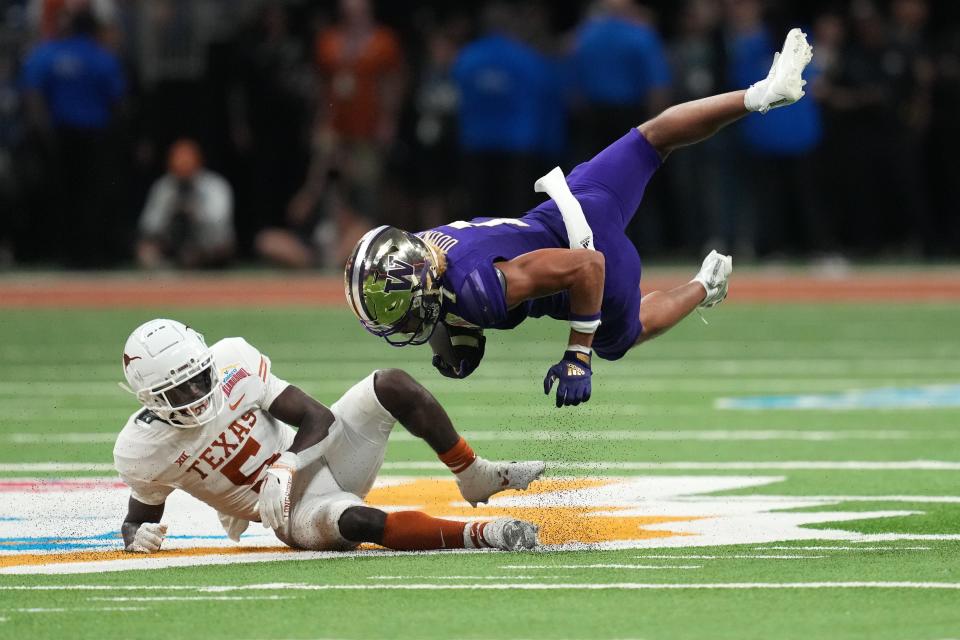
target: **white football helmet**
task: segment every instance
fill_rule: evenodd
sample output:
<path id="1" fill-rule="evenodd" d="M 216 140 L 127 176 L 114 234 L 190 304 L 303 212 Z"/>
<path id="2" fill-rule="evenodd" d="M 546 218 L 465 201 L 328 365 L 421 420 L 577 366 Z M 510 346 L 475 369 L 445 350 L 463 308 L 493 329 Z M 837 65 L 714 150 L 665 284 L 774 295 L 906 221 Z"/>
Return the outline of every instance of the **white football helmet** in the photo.
<path id="1" fill-rule="evenodd" d="M 177 427 L 195 427 L 212 421 L 223 409 L 224 401 L 213 353 L 207 346 L 202 335 L 182 323 L 168 319 L 154 319 L 135 329 L 126 342 L 123 354 L 123 367 L 127 383 L 120 386 L 134 394 L 142 405 L 163 420 Z"/>

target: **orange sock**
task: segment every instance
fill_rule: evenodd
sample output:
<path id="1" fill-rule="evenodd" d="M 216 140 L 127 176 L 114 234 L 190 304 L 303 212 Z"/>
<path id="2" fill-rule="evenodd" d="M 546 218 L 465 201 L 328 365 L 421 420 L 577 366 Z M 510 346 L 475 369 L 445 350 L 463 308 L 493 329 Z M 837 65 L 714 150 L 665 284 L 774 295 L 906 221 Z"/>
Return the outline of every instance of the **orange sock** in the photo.
<path id="1" fill-rule="evenodd" d="M 464 438 L 460 437 L 458 441 L 452 448 L 445 452 L 438 455 L 439 459 L 455 474 L 460 473 L 465 470 L 473 463 L 477 456 Z"/>
<path id="2" fill-rule="evenodd" d="M 401 511 L 387 514 L 381 546 L 396 550 L 426 550 L 456 548 L 464 548 L 464 522 L 435 518 L 419 511 Z"/>

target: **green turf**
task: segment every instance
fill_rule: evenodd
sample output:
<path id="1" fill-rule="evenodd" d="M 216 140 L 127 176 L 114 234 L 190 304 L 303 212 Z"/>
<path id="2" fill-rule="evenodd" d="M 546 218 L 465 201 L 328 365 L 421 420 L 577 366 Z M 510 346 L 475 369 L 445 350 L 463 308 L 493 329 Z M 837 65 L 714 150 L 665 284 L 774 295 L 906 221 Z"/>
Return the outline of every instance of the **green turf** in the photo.
<path id="1" fill-rule="evenodd" d="M 120 638 L 158 636 L 169 638 L 804 638 L 941 639 L 960 636 L 960 590 L 894 588 L 602 590 L 595 586 L 614 583 L 677 584 L 891 582 L 960 584 L 960 541 L 885 542 L 881 551 L 797 551 L 814 557 L 778 561 L 731 557 L 785 553 L 771 548 L 843 544 L 815 539 L 821 529 L 924 535 L 960 533 L 960 503 L 884 499 L 891 496 L 960 496 L 960 472 L 929 470 L 810 470 L 744 471 L 651 469 L 643 475 L 753 475 L 782 477 L 783 481 L 727 492 L 731 495 L 872 497 L 803 511 L 912 511 L 913 515 L 810 525 L 812 541 L 693 548 L 520 554 L 424 555 L 187 568 L 61 577 L 0 576 L 0 589 L 13 586 L 115 585 L 111 590 L 0 591 L 0 638 Z M 893 386 L 960 383 L 960 343 L 955 337 L 960 305 L 938 305 L 728 305 L 709 314 L 709 327 L 693 316 L 674 331 L 616 363 L 596 362 L 593 399 L 586 406 L 557 410 L 542 393 L 542 375 L 561 353 L 566 328 L 559 322 L 529 322 L 516 332 L 491 335 L 484 364 L 468 381 L 446 381 L 431 369 L 426 348 L 393 349 L 365 333 L 345 311 L 312 309 L 188 309 L 174 315 L 204 332 L 209 340 L 241 334 L 273 359 L 275 372 L 329 403 L 372 368 L 402 366 L 428 385 L 461 429 L 478 435 L 474 447 L 493 458 L 542 458 L 550 462 L 619 462 L 960 461 L 960 409 L 737 411 L 715 409 L 719 397 L 837 392 Z M 0 463 L 110 462 L 111 438 L 136 406 L 119 387 L 121 343 L 132 328 L 160 311 L 6 311 L 0 311 Z M 304 590 L 269 588 L 240 591 L 162 590 L 161 586 L 262 585 L 270 583 L 321 585 L 574 585 L 562 590 Z M 712 430 L 792 432 L 792 439 L 685 440 L 683 434 Z M 434 461 L 430 449 L 400 434 L 389 450 L 387 463 Z M 570 569 L 576 564 L 698 565 L 698 569 Z M 611 439 L 579 433 L 606 432 L 672 432 L 671 439 Z M 89 443 L 64 442 L 62 434 L 103 434 Z M 93 600 L 93 598 L 179 597 L 174 600 Z M 529 437 L 533 431 L 555 431 L 552 440 Z M 10 471 L 5 477 L 65 474 Z M 812 432 L 830 432 L 830 440 L 804 439 Z M 594 475 L 599 472 L 572 470 L 559 475 Z M 603 475 L 640 473 L 628 470 L 604 470 Z M 209 600 L 253 596 L 275 599 Z"/>

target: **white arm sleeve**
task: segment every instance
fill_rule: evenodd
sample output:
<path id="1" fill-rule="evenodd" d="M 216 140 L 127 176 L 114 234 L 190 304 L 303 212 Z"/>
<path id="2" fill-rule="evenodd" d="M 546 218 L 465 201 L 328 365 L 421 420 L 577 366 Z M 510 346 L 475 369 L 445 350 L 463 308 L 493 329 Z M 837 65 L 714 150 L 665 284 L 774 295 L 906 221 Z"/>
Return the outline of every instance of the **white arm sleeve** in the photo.
<path id="1" fill-rule="evenodd" d="M 593 236 L 592 230 L 586 220 L 581 206 L 572 193 L 560 168 L 555 166 L 549 173 L 537 180 L 534 187 L 536 192 L 545 193 L 554 200 L 560 212 L 568 234 L 570 249 L 594 249 Z"/>

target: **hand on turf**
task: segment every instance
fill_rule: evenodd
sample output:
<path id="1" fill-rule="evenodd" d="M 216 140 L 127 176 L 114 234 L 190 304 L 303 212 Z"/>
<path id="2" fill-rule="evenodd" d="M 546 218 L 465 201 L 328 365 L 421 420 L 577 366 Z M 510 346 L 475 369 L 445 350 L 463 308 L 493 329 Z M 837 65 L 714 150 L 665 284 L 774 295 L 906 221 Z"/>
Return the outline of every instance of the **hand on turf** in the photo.
<path id="1" fill-rule="evenodd" d="M 262 522 L 266 527 L 276 530 L 280 529 L 289 516 L 290 508 L 290 495 L 292 488 L 293 476 L 298 466 L 298 457 L 296 453 L 286 451 L 266 471 L 260 490 L 258 508 Z"/>
<path id="2" fill-rule="evenodd" d="M 167 532 L 167 525 L 158 523 L 142 523 L 136 532 L 133 541 L 126 547 L 126 551 L 134 553 L 153 553 L 159 551 Z"/>
<path id="3" fill-rule="evenodd" d="M 558 382 L 556 397 L 556 404 L 558 408 L 565 405 L 578 405 L 589 400 L 591 395 L 591 378 L 590 355 L 569 350 L 564 353 L 563 359 L 549 369 L 544 381 L 544 394 L 549 395 L 554 382 Z"/>

